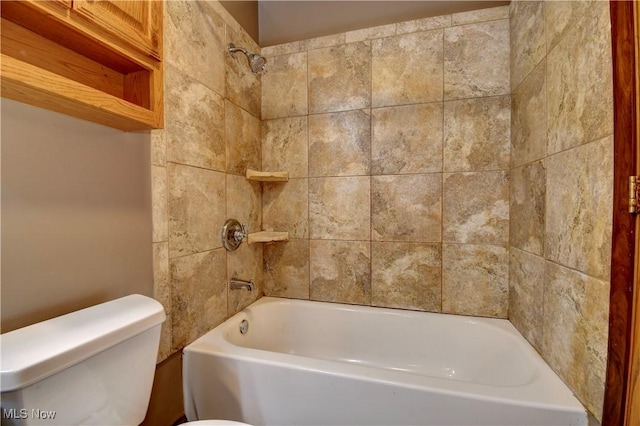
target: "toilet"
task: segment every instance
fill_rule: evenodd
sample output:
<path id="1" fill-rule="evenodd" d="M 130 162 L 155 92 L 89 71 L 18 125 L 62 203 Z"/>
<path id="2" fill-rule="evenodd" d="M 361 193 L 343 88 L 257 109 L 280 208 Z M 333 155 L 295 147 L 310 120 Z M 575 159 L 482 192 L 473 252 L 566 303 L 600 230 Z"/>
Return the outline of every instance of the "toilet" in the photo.
<path id="1" fill-rule="evenodd" d="M 161 327 L 166 317 L 162 305 L 154 299 L 140 295 L 130 295 L 3 334 L 0 338 L 1 357 L 0 372 L 1 407 L 2 425 L 139 425 L 145 418 L 152 388 Z M 199 420 L 184 424 L 201 426 L 246 425 L 238 422 L 221 420 Z"/>

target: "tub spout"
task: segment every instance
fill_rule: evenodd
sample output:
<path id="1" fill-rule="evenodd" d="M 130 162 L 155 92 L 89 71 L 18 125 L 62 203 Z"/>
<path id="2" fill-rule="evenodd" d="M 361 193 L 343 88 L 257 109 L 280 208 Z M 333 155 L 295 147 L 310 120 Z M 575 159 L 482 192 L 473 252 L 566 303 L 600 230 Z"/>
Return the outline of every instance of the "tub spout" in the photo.
<path id="1" fill-rule="evenodd" d="M 234 278 L 232 278 L 229 283 L 229 287 L 231 290 L 235 290 L 245 288 L 249 291 L 253 291 L 254 289 L 254 285 L 253 280 L 251 280 L 247 281 Z"/>

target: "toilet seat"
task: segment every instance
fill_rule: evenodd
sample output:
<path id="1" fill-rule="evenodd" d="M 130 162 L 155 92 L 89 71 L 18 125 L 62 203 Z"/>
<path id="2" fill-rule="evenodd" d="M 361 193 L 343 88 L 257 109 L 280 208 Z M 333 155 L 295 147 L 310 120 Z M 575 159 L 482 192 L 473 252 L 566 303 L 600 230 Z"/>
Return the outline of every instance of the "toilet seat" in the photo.
<path id="1" fill-rule="evenodd" d="M 188 425 L 209 426 L 252 426 L 245 423 L 227 420 L 200 420 L 184 423 L 181 425 Z"/>

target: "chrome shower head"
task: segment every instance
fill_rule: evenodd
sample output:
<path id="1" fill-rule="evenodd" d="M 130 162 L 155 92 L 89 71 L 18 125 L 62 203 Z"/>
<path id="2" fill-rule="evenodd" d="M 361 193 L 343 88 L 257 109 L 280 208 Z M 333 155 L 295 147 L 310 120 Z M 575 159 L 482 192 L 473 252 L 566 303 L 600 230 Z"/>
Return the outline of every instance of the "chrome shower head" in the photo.
<path id="1" fill-rule="evenodd" d="M 257 74 L 261 72 L 266 72 L 266 59 L 261 55 L 249 52 L 245 49 L 240 47 L 236 47 L 233 43 L 228 43 L 228 49 L 229 53 L 234 57 L 236 52 L 242 52 L 247 58 L 252 73 Z"/>

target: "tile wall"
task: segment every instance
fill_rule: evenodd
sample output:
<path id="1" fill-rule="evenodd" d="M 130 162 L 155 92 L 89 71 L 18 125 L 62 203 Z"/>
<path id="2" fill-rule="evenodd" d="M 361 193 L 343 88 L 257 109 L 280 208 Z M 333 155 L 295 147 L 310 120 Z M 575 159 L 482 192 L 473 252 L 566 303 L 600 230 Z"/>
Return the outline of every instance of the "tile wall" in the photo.
<path id="1" fill-rule="evenodd" d="M 613 113 L 609 3 L 604 1 L 530 2 L 511 2 L 510 15 L 512 111 L 510 257 L 509 318 L 596 417 L 601 420 L 607 354 L 613 178 Z"/>
<path id="2" fill-rule="evenodd" d="M 290 182 L 263 185 L 263 229 L 290 232 L 291 241 L 264 246 L 264 288 L 267 295 L 461 314 L 508 317 L 510 120 L 511 108 L 508 6 L 485 10 L 416 20 L 264 48 L 262 53 L 268 57 L 269 71 L 262 79 L 262 166 L 265 171 L 289 170 Z"/>
<path id="3" fill-rule="evenodd" d="M 262 295 L 262 247 L 242 245 L 236 252 L 228 253 L 222 248 L 219 232 L 226 219 L 232 217 L 247 224 L 251 231 L 261 227 L 262 207 L 260 184 L 251 183 L 244 178 L 245 168 L 250 167 L 259 169 L 261 164 L 261 77 L 251 74 L 243 54 L 234 59 L 225 50 L 229 41 L 258 53 L 260 48 L 217 2 L 169 1 L 165 3 L 165 129 L 152 131 L 153 243 L 156 298 L 164 305 L 168 318 L 164 324 L 159 359 L 162 361 Z M 255 280 L 256 292 L 229 292 L 227 284 L 231 277 Z"/>

